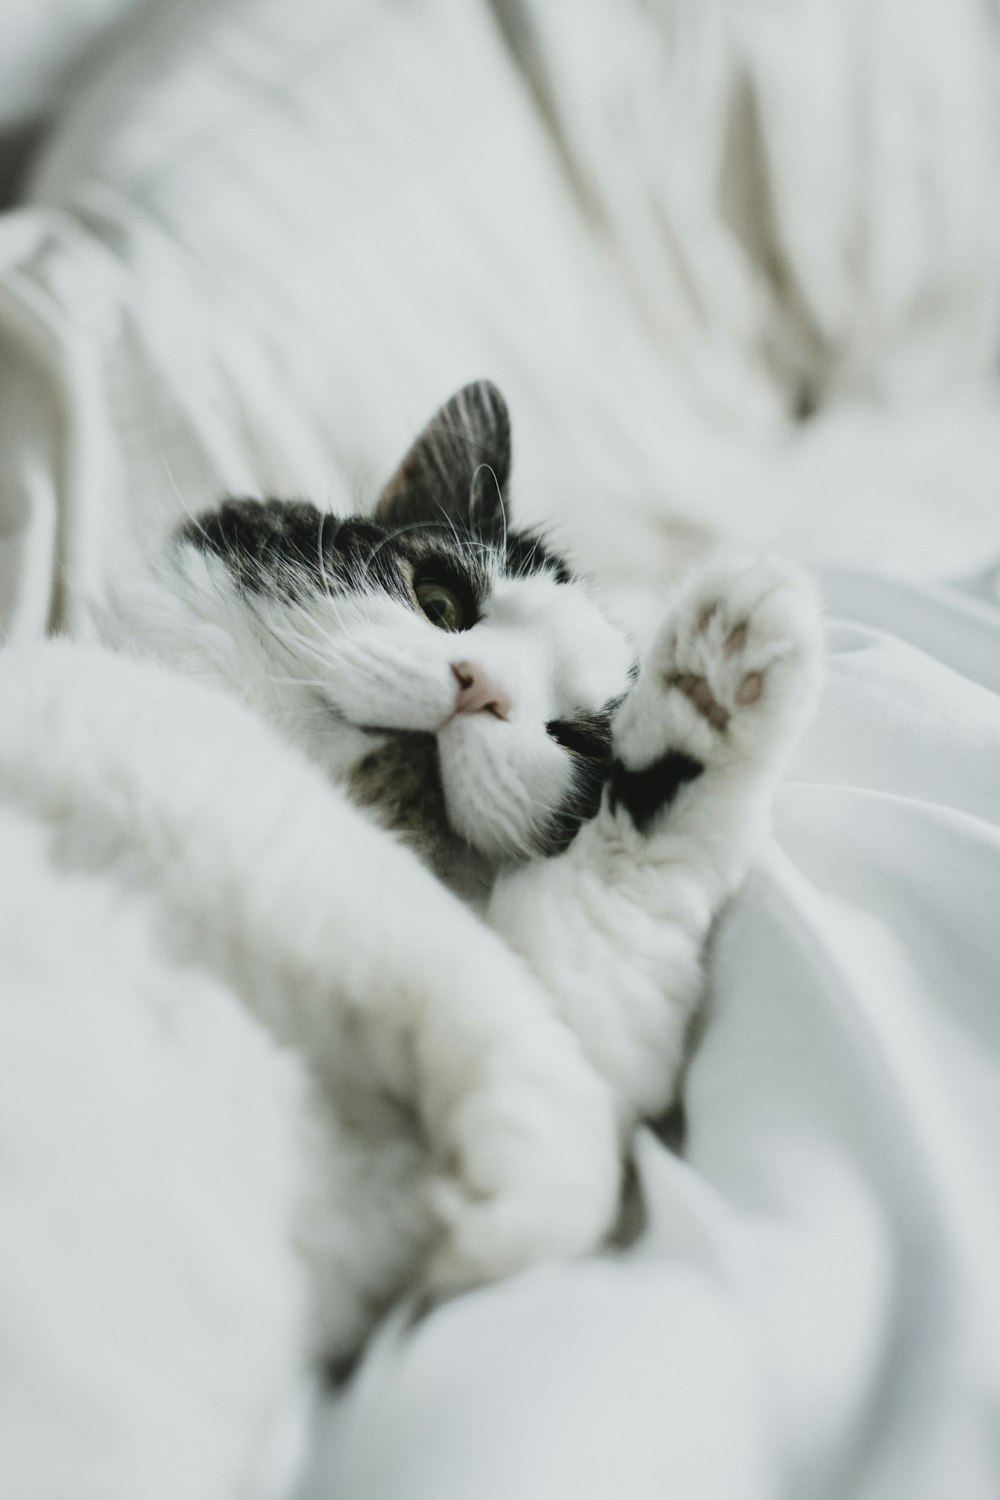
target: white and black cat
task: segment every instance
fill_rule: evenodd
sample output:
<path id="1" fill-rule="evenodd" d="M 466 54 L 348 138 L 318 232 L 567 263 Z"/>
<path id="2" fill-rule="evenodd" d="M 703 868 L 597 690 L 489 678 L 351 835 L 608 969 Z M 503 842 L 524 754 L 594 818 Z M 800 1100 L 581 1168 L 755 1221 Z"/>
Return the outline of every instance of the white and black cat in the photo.
<path id="1" fill-rule="evenodd" d="M 787 563 L 709 564 L 682 586 L 646 659 L 600 611 L 591 592 L 543 542 L 508 527 L 509 423 L 502 397 L 485 381 L 461 390 L 422 432 L 370 517 L 337 517 L 300 502 L 233 500 L 180 526 L 150 570 L 125 582 L 99 624 L 105 642 L 144 665 L 91 663 L 88 672 L 108 674 L 108 705 L 83 812 L 67 806 L 46 723 L 15 759 L 32 804 L 77 818 L 84 835 L 161 892 L 179 952 L 213 968 L 280 1041 L 301 1049 L 313 1077 L 309 1188 L 296 1233 L 316 1277 L 319 1337 L 331 1354 L 355 1348 L 380 1309 L 409 1284 L 445 1291 L 597 1245 L 613 1220 L 631 1128 L 673 1102 L 689 1020 L 701 994 L 703 945 L 716 912 L 744 875 L 766 829 L 772 791 L 816 698 L 822 634 L 811 582 Z M 59 713 L 77 689 L 73 664 L 60 668 Z M 115 710 L 121 672 L 131 672 L 128 712 Z"/>

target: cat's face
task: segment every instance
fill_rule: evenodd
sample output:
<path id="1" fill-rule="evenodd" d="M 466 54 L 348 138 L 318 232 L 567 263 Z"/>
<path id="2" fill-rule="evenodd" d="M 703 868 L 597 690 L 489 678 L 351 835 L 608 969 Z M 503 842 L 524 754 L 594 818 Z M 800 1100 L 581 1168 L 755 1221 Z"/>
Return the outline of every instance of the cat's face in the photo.
<path id="1" fill-rule="evenodd" d="M 383 496 L 373 519 L 342 520 L 298 503 L 233 501 L 182 529 L 183 573 L 224 600 L 232 629 L 248 632 L 270 685 L 257 684 L 256 699 L 324 767 L 388 825 L 405 832 L 445 875 L 467 855 L 495 865 L 560 848 L 596 809 L 608 759 L 610 712 L 628 689 L 634 653 L 628 639 L 601 614 L 584 585 L 542 543 L 509 530 L 503 494 L 510 462 L 507 412 L 494 388 L 482 383 L 458 393 L 421 435 Z M 249 644 L 239 655 L 239 671 L 245 671 Z"/>

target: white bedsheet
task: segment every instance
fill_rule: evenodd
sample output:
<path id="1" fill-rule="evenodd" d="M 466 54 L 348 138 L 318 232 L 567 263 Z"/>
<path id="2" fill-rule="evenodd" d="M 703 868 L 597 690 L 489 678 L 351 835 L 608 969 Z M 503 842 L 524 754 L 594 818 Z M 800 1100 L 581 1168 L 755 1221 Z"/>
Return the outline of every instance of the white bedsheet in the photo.
<path id="1" fill-rule="evenodd" d="M 881 598 L 878 630 L 863 624 L 866 580 L 857 582 L 853 623 L 832 622 L 830 671 L 822 711 L 781 792 L 774 847 L 720 925 L 712 951 L 710 1013 L 685 1088 L 689 1138 L 680 1162 L 650 1135 L 640 1145 L 639 1166 L 650 1223 L 632 1250 L 599 1263 L 537 1274 L 446 1308 L 395 1351 L 375 1356 L 369 1376 L 328 1412 L 307 1495 L 409 1500 L 543 1496 L 770 1500 L 774 1497 L 989 1497 L 997 1492 L 1000 1456 L 996 1419 L 1000 1394 L 1000 742 L 1000 609 L 983 610 L 975 638 L 960 595 L 952 606 L 975 648 L 946 667 L 907 643 L 906 634 L 941 629 L 948 604 L 936 590 L 922 613 L 916 589 L 896 612 Z M 832 593 L 848 604 L 855 580 L 841 574 Z M 992 690 L 974 679 L 991 659 Z"/>
<path id="2" fill-rule="evenodd" d="M 821 565 L 831 612 L 831 665 L 821 713 L 780 792 L 773 848 L 720 926 L 712 953 L 710 1009 L 686 1087 L 689 1135 L 681 1161 L 647 1135 L 637 1158 L 650 1223 L 627 1254 L 533 1275 L 443 1308 L 402 1342 L 389 1334 L 346 1397 L 325 1404 L 305 1495 L 370 1500 L 684 1496 L 772 1500 L 985 1500 L 1000 1491 L 1000 996 L 1000 285 L 994 23 L 974 0 L 800 0 L 774 5 L 365 3 L 355 0 L 175 0 L 140 12 L 121 53 L 97 60 L 44 159 L 27 205 L 0 220 L 0 630 L 18 640 L 73 622 L 123 546 L 226 490 L 307 493 L 325 500 L 369 492 L 437 401 L 467 378 L 490 373 L 512 399 L 519 515 L 555 523 L 579 557 L 634 593 L 668 575 L 706 532 L 789 548 Z M 100 1500 L 161 1494 L 164 1452 L 182 1450 L 225 1367 L 226 1340 L 191 1354 L 184 1386 L 161 1319 L 148 1341 L 115 1280 L 97 1275 L 102 1239 L 80 1246 L 86 1315 L 157 1405 L 156 1445 L 123 1441 L 122 1384 L 103 1384 L 88 1411 L 63 1409 L 41 1332 L 53 1311 L 36 1277 L 39 1353 L 29 1386 L 9 1355 L 0 1379 L 37 1393 L 36 1415 L 72 1500 L 76 1457 L 104 1444 Z M 184 1494 L 269 1500 L 288 1489 L 279 1430 L 262 1458 L 255 1371 L 234 1339 L 224 1463 L 202 1421 Z M 39 1090 L 0 1118 L 17 1130 L 64 1080 L 44 1076 L 40 1036 L 23 1034 L 4 1066 L 31 1068 Z M 37 1195 L 35 1235 L 72 1271 L 76 1245 L 58 1240 L 58 1152 Z M 24 1348 L 24 1282 L 12 1273 L 0 1287 L 0 1349 Z M 39 849 L 17 835 L 0 847 L 0 876 L 10 892 Z M 292 1337 L 298 1304 L 274 1294 L 274 1338 Z M 53 1470 L 9 1493 L 53 1500 Z M 171 1212 L 171 1196 L 151 1182 L 149 1222 Z M 206 1265 L 202 1296 L 225 1291 L 225 1267 Z M 178 1350 L 201 1314 L 192 1300 L 175 1326 Z M 86 1092 L 98 1152 L 103 1094 Z M 819 405 L 804 427 L 790 421 L 803 399 Z"/>

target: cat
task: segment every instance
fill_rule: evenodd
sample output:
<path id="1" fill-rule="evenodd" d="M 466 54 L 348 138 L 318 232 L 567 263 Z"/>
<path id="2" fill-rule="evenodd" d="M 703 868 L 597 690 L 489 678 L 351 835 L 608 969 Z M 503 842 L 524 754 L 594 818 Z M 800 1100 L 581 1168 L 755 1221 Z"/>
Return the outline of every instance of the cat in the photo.
<path id="1" fill-rule="evenodd" d="M 129 710 L 103 725 L 92 784 L 143 781 L 134 801 L 96 792 L 108 855 L 164 892 L 181 952 L 215 968 L 280 1041 L 300 1049 L 312 1074 L 310 1189 L 296 1233 L 315 1279 L 317 1340 L 329 1357 L 351 1354 L 392 1299 L 414 1284 L 442 1296 L 543 1259 L 593 1249 L 613 1224 L 631 1132 L 674 1102 L 689 1023 L 702 993 L 704 943 L 718 910 L 740 883 L 766 832 L 772 793 L 817 698 L 823 627 L 812 581 L 785 561 L 709 561 L 683 582 L 641 662 L 628 635 L 604 615 L 592 590 L 544 540 L 510 525 L 511 436 L 507 407 L 494 385 L 481 380 L 452 397 L 417 438 L 369 516 L 335 516 L 302 501 L 232 499 L 180 523 L 148 568 L 122 580 L 93 626 L 119 663 L 102 658 L 94 672 L 128 677 Z M 56 799 L 58 777 L 38 769 L 23 746 L 20 773 L 37 804 Z M 76 692 L 77 662 L 62 669 L 60 704 Z M 197 774 L 190 764 L 192 733 L 206 746 Z"/>

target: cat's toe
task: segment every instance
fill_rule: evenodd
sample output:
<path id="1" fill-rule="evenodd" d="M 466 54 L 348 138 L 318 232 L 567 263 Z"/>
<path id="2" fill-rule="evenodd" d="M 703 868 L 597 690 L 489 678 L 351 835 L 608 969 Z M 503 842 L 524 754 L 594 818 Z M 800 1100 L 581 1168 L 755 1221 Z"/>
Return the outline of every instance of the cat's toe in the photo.
<path id="1" fill-rule="evenodd" d="M 727 737 L 744 753 L 758 746 L 767 756 L 796 738 L 815 705 L 821 677 L 823 631 L 820 599 L 815 583 L 805 571 L 782 559 L 767 559 L 731 574 L 710 650 L 714 653 L 713 690 L 724 703 L 728 714 Z"/>
<path id="2" fill-rule="evenodd" d="M 627 769 L 651 766 L 670 752 L 680 752 L 705 768 L 755 756 L 769 760 L 796 737 L 816 700 L 822 654 L 822 618 L 817 588 L 807 573 L 783 559 L 768 558 L 750 563 L 718 560 L 700 571 L 682 588 L 645 662 L 638 683 L 620 711 L 615 724 L 615 754 Z"/>
<path id="3" fill-rule="evenodd" d="M 718 737 L 716 744 L 720 755 L 728 748 L 747 750 L 755 740 L 763 746 L 795 733 L 813 705 L 819 681 L 822 649 L 822 621 L 818 590 L 807 572 L 782 559 L 768 558 L 750 564 L 720 561 L 700 574 L 680 600 L 659 644 L 658 668 L 668 689 L 680 695 Z"/>

